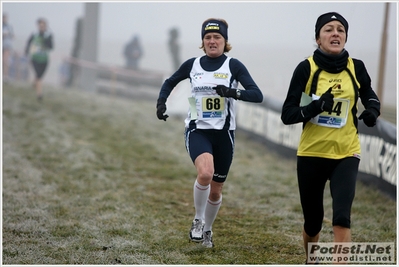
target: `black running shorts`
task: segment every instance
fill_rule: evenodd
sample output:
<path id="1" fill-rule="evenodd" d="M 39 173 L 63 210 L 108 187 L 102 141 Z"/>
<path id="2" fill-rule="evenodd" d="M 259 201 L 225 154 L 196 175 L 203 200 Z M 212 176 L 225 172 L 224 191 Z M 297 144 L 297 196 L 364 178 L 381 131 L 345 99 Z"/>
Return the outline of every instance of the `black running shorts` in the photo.
<path id="1" fill-rule="evenodd" d="M 226 180 L 228 172 L 232 162 L 234 151 L 234 140 L 235 134 L 234 130 L 225 130 L 203 129 L 186 129 L 185 134 L 185 146 L 193 162 L 200 155 L 204 153 L 209 153 L 213 155 L 214 161 L 214 175 L 213 180 L 217 182 L 223 182 Z"/>
<path id="2" fill-rule="evenodd" d="M 37 79 L 41 79 L 47 67 L 47 62 L 40 63 L 33 61 L 32 60 L 32 64 L 35 72 L 35 75 Z"/>

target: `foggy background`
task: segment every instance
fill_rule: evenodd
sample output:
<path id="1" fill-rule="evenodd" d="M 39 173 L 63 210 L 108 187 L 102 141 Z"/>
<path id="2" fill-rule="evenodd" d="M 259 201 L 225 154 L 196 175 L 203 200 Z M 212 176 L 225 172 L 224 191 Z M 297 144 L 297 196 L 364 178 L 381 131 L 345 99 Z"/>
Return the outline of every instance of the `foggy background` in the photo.
<path id="1" fill-rule="evenodd" d="M 333 11 L 341 14 L 349 21 L 348 41 L 345 47 L 352 58 L 362 59 L 372 79 L 372 86 L 377 93 L 379 59 L 385 3 L 337 2 L 322 3 L 318 2 L 252 2 L 204 2 L 200 3 L 180 2 L 121 2 L 117 3 L 101 2 L 99 9 L 99 33 L 98 62 L 120 66 L 124 66 L 123 48 L 133 35 L 138 34 L 145 53 L 140 63 L 140 68 L 163 72 L 166 78 L 174 72 L 171 56 L 168 48 L 169 30 L 176 26 L 179 30 L 182 61 L 193 57 L 202 56 L 200 31 L 202 22 L 212 17 L 225 19 L 229 25 L 229 41 L 233 48 L 227 55 L 238 59 L 245 64 L 252 76 L 265 95 L 284 100 L 293 71 L 300 61 L 313 54 L 315 49 L 314 28 L 317 17 L 323 13 Z M 51 61 L 43 82 L 59 84 L 59 70 L 63 59 L 71 55 L 77 18 L 84 16 L 85 6 L 84 2 L 40 3 L 18 2 L 2 2 L 2 12 L 7 14 L 9 22 L 15 30 L 14 50 L 22 54 L 29 36 L 36 29 L 36 20 L 40 17 L 46 18 L 54 38 L 54 49 L 51 53 Z M 397 18 L 398 8 L 397 3 L 390 3 L 386 70 L 384 84 L 383 104 L 396 105 L 397 95 Z"/>

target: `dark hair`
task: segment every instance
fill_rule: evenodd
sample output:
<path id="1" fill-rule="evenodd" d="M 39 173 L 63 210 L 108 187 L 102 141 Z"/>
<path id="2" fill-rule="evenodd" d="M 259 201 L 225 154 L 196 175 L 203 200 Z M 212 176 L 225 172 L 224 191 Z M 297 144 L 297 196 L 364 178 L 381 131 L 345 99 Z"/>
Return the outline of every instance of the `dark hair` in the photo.
<path id="1" fill-rule="evenodd" d="M 42 18 L 38 18 L 37 20 L 37 24 L 39 24 L 43 22 L 43 23 L 47 24 L 47 23 L 46 19 Z"/>

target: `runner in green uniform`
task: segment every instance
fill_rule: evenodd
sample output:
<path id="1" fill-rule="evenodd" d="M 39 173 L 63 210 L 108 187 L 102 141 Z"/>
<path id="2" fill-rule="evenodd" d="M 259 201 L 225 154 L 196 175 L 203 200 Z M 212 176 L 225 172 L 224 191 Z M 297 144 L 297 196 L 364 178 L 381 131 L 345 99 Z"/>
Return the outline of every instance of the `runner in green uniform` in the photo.
<path id="1" fill-rule="evenodd" d="M 49 60 L 49 52 L 53 47 L 53 39 L 52 34 L 47 28 L 47 21 L 42 18 L 37 19 L 38 32 L 32 34 L 28 40 L 27 45 L 25 50 L 25 54 L 30 57 L 31 62 L 35 72 L 35 76 L 34 85 L 36 92 L 38 100 L 42 100 L 43 95 L 42 90 L 42 80 L 44 73 L 47 68 Z"/>

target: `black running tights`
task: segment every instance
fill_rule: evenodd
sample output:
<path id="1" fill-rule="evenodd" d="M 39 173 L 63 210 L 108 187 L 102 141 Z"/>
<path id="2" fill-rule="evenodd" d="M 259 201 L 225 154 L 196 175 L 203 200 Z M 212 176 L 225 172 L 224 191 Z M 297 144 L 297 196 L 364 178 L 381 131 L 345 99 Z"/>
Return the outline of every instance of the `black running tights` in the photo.
<path id="1" fill-rule="evenodd" d="M 304 229 L 307 235 L 312 237 L 317 235 L 322 228 L 322 224 L 324 216 L 323 199 L 323 194 L 327 180 L 330 180 L 330 191 L 332 199 L 333 218 L 332 222 L 333 226 L 341 226 L 346 228 L 350 228 L 350 217 L 352 204 L 355 194 L 356 179 L 360 160 L 354 157 L 350 157 L 338 160 L 314 157 L 307 157 L 297 156 L 297 174 L 300 197 L 304 219 Z"/>

